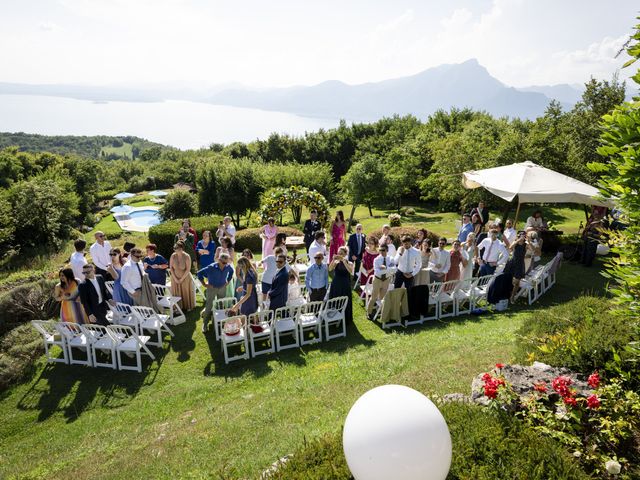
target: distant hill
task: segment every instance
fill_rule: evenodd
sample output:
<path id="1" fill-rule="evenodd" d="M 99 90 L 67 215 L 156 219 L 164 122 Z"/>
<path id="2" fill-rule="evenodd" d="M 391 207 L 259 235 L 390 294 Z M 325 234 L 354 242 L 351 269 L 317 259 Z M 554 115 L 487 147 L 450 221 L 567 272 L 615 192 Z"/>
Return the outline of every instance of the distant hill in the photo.
<path id="1" fill-rule="evenodd" d="M 581 85 L 557 84 L 559 85 L 545 86 L 533 86 L 517 88 L 520 92 L 530 92 L 541 93 L 545 95 L 549 98 L 554 99 L 560 102 L 572 105 L 580 101 L 584 90 L 584 89 Z"/>
<path id="2" fill-rule="evenodd" d="M 61 154 L 72 154 L 92 158 L 119 159 L 117 158 L 134 159 L 145 150 L 156 146 L 162 150 L 171 148 L 166 146 L 134 136 L 51 136 L 33 134 L 0 132 L 0 148 L 12 146 L 17 146 L 23 151 L 46 151 Z"/>

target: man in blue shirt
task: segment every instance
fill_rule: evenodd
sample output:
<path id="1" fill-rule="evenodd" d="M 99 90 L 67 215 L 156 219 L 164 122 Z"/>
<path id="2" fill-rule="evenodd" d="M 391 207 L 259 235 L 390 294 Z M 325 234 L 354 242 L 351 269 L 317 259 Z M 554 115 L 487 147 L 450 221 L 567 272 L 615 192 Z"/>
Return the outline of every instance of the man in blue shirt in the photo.
<path id="1" fill-rule="evenodd" d="M 230 256 L 223 252 L 218 258 L 218 261 L 198 271 L 197 276 L 202 282 L 206 277 L 207 281 L 206 299 L 205 308 L 202 314 L 203 318 L 203 324 L 202 331 L 207 332 L 208 324 L 212 317 L 213 303 L 216 298 L 224 298 L 226 294 L 226 289 L 233 276 L 234 271 L 230 263 Z"/>
<path id="2" fill-rule="evenodd" d="M 323 253 L 319 252 L 314 255 L 315 263 L 308 268 L 305 277 L 305 284 L 309 293 L 310 301 L 323 301 L 327 291 L 328 285 L 328 268 L 324 261 L 324 257 Z"/>
<path id="3" fill-rule="evenodd" d="M 469 214 L 464 214 L 463 216 L 462 225 L 459 231 L 458 237 L 458 241 L 462 243 L 466 242 L 468 234 L 473 231 L 473 225 L 471 222 L 471 218 Z"/>

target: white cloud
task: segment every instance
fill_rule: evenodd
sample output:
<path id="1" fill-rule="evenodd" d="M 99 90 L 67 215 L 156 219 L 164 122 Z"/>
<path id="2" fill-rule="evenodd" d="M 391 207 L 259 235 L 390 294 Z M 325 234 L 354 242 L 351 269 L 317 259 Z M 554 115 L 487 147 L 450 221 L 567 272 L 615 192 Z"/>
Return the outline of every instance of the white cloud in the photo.
<path id="1" fill-rule="evenodd" d="M 41 22 L 38 26 L 39 31 L 50 32 L 60 30 L 60 26 L 52 22 Z"/>
<path id="2" fill-rule="evenodd" d="M 414 19 L 414 12 L 411 8 L 399 16 L 395 18 L 388 22 L 378 26 L 377 30 L 380 32 L 390 32 L 398 30 L 398 29 L 411 23 Z"/>

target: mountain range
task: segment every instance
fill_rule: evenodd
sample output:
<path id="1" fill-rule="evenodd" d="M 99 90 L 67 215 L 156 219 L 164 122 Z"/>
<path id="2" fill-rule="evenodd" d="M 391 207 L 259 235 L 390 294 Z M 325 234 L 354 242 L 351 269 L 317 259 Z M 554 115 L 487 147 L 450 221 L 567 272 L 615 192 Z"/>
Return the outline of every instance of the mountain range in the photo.
<path id="1" fill-rule="evenodd" d="M 0 83 L 0 94 L 27 95 L 46 95 L 104 102 L 111 101 L 130 101 L 153 102 L 167 100 L 185 100 L 223 105 L 285 112 L 314 117 L 343 118 L 354 121 L 373 121 L 383 116 L 411 114 L 424 118 L 439 109 L 462 108 L 467 107 L 488 112 L 496 116 L 532 118 L 542 115 L 552 99 L 560 101 L 564 108 L 569 109 L 580 99 L 582 88 L 571 85 L 535 86 L 523 88 L 510 87 L 495 79 L 475 58 L 458 64 L 448 64 L 428 69 L 414 75 L 377 82 L 353 85 L 334 80 L 328 81 L 312 86 L 297 86 L 282 88 L 254 89 L 236 85 L 206 90 L 200 90 L 160 87 L 151 88 L 135 87 L 107 87 L 63 85 L 37 85 L 10 83 Z"/>

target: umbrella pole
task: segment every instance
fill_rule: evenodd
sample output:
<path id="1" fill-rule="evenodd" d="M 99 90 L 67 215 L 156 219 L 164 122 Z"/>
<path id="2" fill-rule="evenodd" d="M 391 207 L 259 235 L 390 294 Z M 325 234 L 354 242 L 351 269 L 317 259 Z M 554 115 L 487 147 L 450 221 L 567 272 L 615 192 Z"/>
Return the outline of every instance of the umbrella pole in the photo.
<path id="1" fill-rule="evenodd" d="M 516 228 L 520 211 L 520 207 L 521 205 L 519 199 L 517 207 L 513 224 L 514 228 Z"/>

